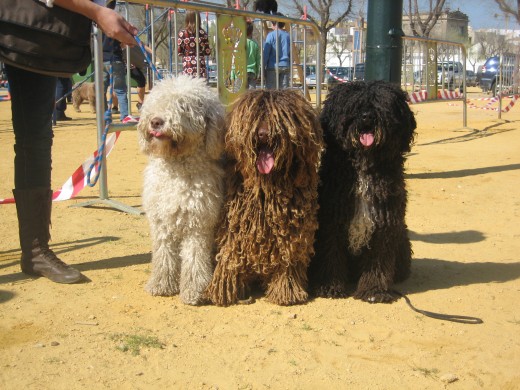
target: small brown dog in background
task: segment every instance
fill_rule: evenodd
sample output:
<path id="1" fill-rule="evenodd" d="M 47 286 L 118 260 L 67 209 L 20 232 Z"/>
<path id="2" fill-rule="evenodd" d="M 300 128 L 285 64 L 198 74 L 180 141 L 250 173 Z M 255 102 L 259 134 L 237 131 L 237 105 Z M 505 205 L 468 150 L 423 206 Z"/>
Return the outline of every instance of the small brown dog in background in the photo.
<path id="1" fill-rule="evenodd" d="M 95 82 L 86 82 L 78 86 L 79 83 L 74 84 L 73 88 L 72 97 L 72 102 L 75 112 L 81 112 L 80 106 L 84 101 L 88 101 L 92 113 L 96 112 L 95 106 L 96 102 L 95 95 Z"/>

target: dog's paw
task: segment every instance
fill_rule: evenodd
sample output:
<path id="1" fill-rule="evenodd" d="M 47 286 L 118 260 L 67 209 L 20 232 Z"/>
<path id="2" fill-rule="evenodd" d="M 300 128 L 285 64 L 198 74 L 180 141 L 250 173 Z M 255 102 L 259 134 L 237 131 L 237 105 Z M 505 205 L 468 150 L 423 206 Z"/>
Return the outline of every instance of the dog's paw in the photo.
<path id="1" fill-rule="evenodd" d="M 314 289 L 314 293 L 316 297 L 331 298 L 345 298 L 349 296 L 345 284 L 337 280 L 330 281 L 330 283 L 324 284 Z"/>
<path id="2" fill-rule="evenodd" d="M 220 288 L 213 285 L 210 285 L 205 295 L 208 300 L 212 303 L 217 306 L 225 307 L 240 303 L 241 298 L 232 292 Z"/>
<path id="3" fill-rule="evenodd" d="M 390 291 L 381 290 L 376 288 L 371 289 L 363 291 L 356 291 L 353 297 L 356 299 L 362 300 L 369 303 L 390 303 L 394 302 L 399 299 L 398 295 Z"/>
<path id="4" fill-rule="evenodd" d="M 308 298 L 308 294 L 303 290 L 296 291 L 272 292 L 267 291 L 266 296 L 266 301 L 282 306 L 289 306 L 301 304 L 307 302 Z"/>
<path id="5" fill-rule="evenodd" d="M 196 306 L 203 305 L 209 303 L 209 301 L 205 296 L 204 294 L 199 292 L 189 291 L 184 290 L 180 292 L 180 299 L 184 304 L 189 305 Z"/>
<path id="6" fill-rule="evenodd" d="M 158 285 L 150 282 L 146 285 L 145 290 L 153 296 L 173 296 L 178 294 L 179 293 L 179 289 L 174 287 L 175 286 L 167 285 Z"/>

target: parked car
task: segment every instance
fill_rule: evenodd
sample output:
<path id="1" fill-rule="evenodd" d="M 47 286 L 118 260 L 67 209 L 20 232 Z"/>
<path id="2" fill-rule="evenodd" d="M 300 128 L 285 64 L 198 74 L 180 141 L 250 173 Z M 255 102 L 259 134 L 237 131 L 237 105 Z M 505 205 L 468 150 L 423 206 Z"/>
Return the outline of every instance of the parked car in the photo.
<path id="1" fill-rule="evenodd" d="M 439 86 L 443 86 L 452 89 L 458 88 L 462 87 L 464 78 L 463 69 L 462 63 L 455 61 L 446 61 L 444 62 L 438 62 L 437 67 L 437 82 Z"/>
<path id="2" fill-rule="evenodd" d="M 352 79 L 353 67 L 326 67 L 323 74 L 322 85 L 329 87 L 341 82 L 339 79 L 347 81 L 351 81 Z M 314 72 L 306 75 L 306 83 L 308 88 L 316 88 L 316 75 Z"/>
<path id="3" fill-rule="evenodd" d="M 330 87 L 342 82 L 352 81 L 353 71 L 354 73 L 354 67 L 327 67 L 328 72 L 327 73 L 325 81 L 328 87 Z"/>
<path id="4" fill-rule="evenodd" d="M 308 74 L 305 79 L 307 87 L 310 88 L 315 88 L 316 86 L 316 74 L 314 73 L 310 73 L 312 74 Z"/>
<path id="5" fill-rule="evenodd" d="M 359 63 L 355 65 L 354 69 L 353 80 L 364 80 L 365 76 L 365 63 Z"/>
<path id="6" fill-rule="evenodd" d="M 479 84 L 483 92 L 491 92 L 495 97 L 500 86 L 500 56 L 495 56 L 487 59 L 485 63 L 482 67 L 482 71 L 480 75 Z M 515 58 L 513 55 L 504 55 L 502 59 L 501 87 L 513 86 L 513 78 Z"/>
<path id="7" fill-rule="evenodd" d="M 477 85 L 480 85 L 480 81 L 482 77 L 482 71 L 483 65 L 479 65 L 481 66 L 478 66 L 476 74 L 476 79 Z"/>
<path id="8" fill-rule="evenodd" d="M 315 88 L 316 86 L 316 66 L 314 65 L 307 65 L 306 72 L 306 84 L 308 88 Z M 326 83 L 327 77 L 326 67 L 323 71 L 323 74 L 322 83 Z"/>
<path id="9" fill-rule="evenodd" d="M 316 73 L 316 65 L 314 64 L 307 64 L 306 67 L 306 76 Z"/>
<path id="10" fill-rule="evenodd" d="M 466 70 L 466 86 L 469 87 L 476 87 L 477 85 L 477 78 L 475 72 L 471 70 Z"/>
<path id="11" fill-rule="evenodd" d="M 218 76 L 217 71 L 217 65 L 215 64 L 211 64 L 207 66 L 208 80 L 208 84 L 211 86 L 216 86 L 217 84 L 217 80 Z"/>

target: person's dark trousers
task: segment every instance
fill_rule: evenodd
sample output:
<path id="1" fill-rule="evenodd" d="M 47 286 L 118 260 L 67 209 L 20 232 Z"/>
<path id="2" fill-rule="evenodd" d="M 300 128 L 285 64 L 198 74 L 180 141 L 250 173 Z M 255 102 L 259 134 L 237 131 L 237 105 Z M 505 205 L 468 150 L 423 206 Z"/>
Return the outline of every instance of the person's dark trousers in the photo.
<path id="1" fill-rule="evenodd" d="M 6 64 L 6 71 L 10 87 L 11 99 L 12 120 L 15 137 L 15 188 L 22 189 L 41 187 L 50 188 L 51 180 L 51 150 L 53 139 L 52 118 L 55 102 L 56 78 L 38 74 L 17 68 Z"/>
<path id="2" fill-rule="evenodd" d="M 49 231 L 52 203 L 51 176 L 51 152 L 53 136 L 52 123 L 52 116 L 55 104 L 56 78 L 38 74 L 7 65 L 6 70 L 11 96 L 12 121 L 15 138 L 14 180 L 15 186 L 13 193 L 15 198 L 18 218 L 20 242 L 22 250 L 21 268 L 24 273 L 37 276 L 44 276 L 57 283 L 73 283 L 79 281 L 82 277 L 81 273 L 62 262 L 48 246 L 50 235 Z"/>
<path id="3" fill-rule="evenodd" d="M 67 100 L 64 96 L 68 94 L 72 89 L 72 82 L 70 78 L 62 77 L 58 77 L 56 83 L 56 94 L 55 99 L 60 101 L 56 102 L 55 111 L 55 116 L 56 120 L 67 120 L 67 117 L 65 113 L 67 106 Z"/>

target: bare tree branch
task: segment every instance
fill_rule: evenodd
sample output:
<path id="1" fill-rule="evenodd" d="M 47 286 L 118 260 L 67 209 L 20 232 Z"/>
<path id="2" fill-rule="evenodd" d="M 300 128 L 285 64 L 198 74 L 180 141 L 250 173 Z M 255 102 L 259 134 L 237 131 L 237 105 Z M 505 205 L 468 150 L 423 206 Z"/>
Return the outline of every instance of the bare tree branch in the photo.
<path id="1" fill-rule="evenodd" d="M 329 31 L 345 21 L 348 16 L 352 13 L 352 0 L 307 0 L 306 3 L 310 8 L 311 11 L 307 13 L 309 19 L 317 24 L 320 33 L 321 53 L 317 53 L 320 57 L 322 64 L 325 64 L 325 60 L 327 47 L 327 38 Z M 302 0 L 292 0 L 293 4 L 300 15 L 304 15 L 304 9 Z M 337 16 L 335 16 L 335 10 L 339 9 L 344 4 L 344 11 Z M 321 82 L 321 78 L 323 75 L 317 69 L 317 82 Z"/>
<path id="2" fill-rule="evenodd" d="M 414 36 L 430 37 L 429 36 L 433 28 L 436 24 L 444 9 L 446 0 L 429 0 L 429 10 L 424 12 L 420 11 L 418 3 L 418 0 L 408 0 L 408 9 L 405 11 L 409 17 L 411 30 Z"/>
<path id="3" fill-rule="evenodd" d="M 520 0 L 516 0 L 516 11 L 513 6 L 514 1 L 500 0 L 495 0 L 501 10 L 504 14 L 508 14 L 514 16 L 518 23 L 520 23 Z"/>

